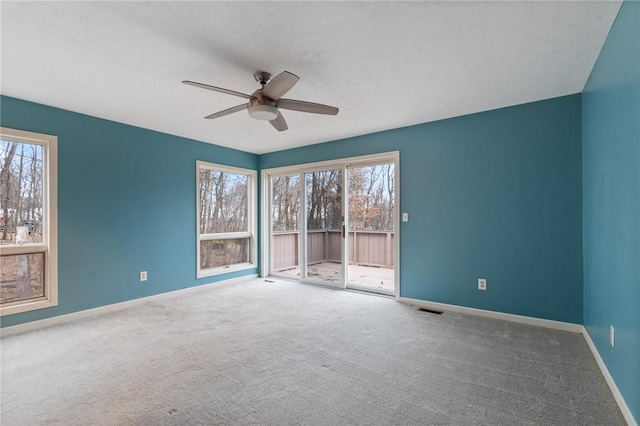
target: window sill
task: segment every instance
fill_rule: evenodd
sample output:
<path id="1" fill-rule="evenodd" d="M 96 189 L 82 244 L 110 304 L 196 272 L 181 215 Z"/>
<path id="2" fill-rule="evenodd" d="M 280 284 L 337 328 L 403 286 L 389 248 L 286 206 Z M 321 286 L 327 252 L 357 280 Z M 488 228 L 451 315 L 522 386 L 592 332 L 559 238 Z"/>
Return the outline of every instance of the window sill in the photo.
<path id="1" fill-rule="evenodd" d="M 233 265 L 211 269 L 202 270 L 198 269 L 197 274 L 197 278 L 203 278 L 225 274 L 235 272 L 253 269 L 257 269 L 257 264 L 253 263 L 243 263 L 241 264 Z"/>
<path id="2" fill-rule="evenodd" d="M 42 299 L 44 300 L 27 301 L 19 302 L 15 302 L 15 304 L 7 304 L 6 306 L 0 307 L 0 316 L 10 315 L 20 313 L 53 307 L 58 305 L 57 301 L 48 299 Z"/>

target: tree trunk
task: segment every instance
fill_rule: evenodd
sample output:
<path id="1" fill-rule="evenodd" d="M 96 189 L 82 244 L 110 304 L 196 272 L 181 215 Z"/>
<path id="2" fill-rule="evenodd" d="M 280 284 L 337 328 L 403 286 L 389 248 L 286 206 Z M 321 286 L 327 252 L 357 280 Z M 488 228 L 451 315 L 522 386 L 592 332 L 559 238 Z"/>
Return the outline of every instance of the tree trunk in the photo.
<path id="1" fill-rule="evenodd" d="M 2 205 L 3 213 L 3 225 L 2 239 L 6 241 L 7 230 L 9 223 L 9 213 L 10 191 L 10 170 L 14 155 L 18 144 L 16 143 L 11 143 L 4 163 L 0 172 L 0 204 Z"/>
<path id="2" fill-rule="evenodd" d="M 24 154 L 24 145 L 21 145 L 21 152 L 20 156 L 18 178 L 18 182 L 16 190 L 17 195 L 15 199 L 17 204 L 16 209 L 16 216 L 17 226 L 23 219 L 24 221 L 23 212 L 22 187 L 23 172 Z"/>
<path id="3" fill-rule="evenodd" d="M 31 289 L 29 271 L 29 255 L 17 255 L 16 258 L 16 296 L 17 300 L 22 300 L 31 298 Z"/>
<path id="4" fill-rule="evenodd" d="M 21 300 L 28 299 L 32 297 L 29 268 L 30 266 L 29 255 L 16 255 L 16 290 L 17 300 Z M 28 242 L 28 227 L 24 226 L 18 226 L 16 229 L 16 242 L 20 244 Z"/>

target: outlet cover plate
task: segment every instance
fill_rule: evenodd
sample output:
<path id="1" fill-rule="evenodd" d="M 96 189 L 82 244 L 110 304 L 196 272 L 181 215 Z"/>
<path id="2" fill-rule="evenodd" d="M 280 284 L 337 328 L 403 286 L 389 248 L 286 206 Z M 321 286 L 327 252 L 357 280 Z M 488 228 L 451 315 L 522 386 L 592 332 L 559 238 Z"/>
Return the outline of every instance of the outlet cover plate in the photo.
<path id="1" fill-rule="evenodd" d="M 478 281 L 478 289 L 481 290 L 487 290 L 487 280 L 483 278 L 479 278 Z"/>

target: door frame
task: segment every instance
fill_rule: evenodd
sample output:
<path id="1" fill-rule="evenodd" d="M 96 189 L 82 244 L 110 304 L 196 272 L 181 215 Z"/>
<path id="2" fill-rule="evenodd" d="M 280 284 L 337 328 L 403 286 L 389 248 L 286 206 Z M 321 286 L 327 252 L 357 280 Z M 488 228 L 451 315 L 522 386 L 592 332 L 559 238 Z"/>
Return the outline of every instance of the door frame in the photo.
<path id="1" fill-rule="evenodd" d="M 306 173 L 331 169 L 343 169 L 343 182 L 347 179 L 346 168 L 379 163 L 394 163 L 395 206 L 394 229 L 395 234 L 394 243 L 394 259 L 395 299 L 399 300 L 401 287 L 400 272 L 400 210 L 400 151 L 394 151 L 388 152 L 316 162 L 298 164 L 261 170 L 260 231 L 261 242 L 260 265 L 260 276 L 264 278 L 270 276 L 272 267 L 271 263 L 272 241 L 271 237 L 272 223 L 271 205 L 272 197 L 271 176 L 298 174 L 302 176 Z M 331 287 L 344 288 L 348 285 L 348 238 L 346 238 L 343 247 L 343 284 L 338 286 L 323 282 L 306 280 L 302 279 L 303 273 L 302 264 L 307 262 L 300 253 L 299 260 L 301 271 L 300 282 L 326 285 Z M 303 215 L 300 219 L 301 227 L 301 238 L 300 251 L 306 242 L 306 237 L 303 232 L 306 228 L 306 222 Z M 343 213 L 348 219 L 348 201 L 343 206 Z M 348 185 L 343 185 L 345 201 L 348 199 Z M 305 181 L 301 179 L 301 188 L 305 189 Z M 301 208 L 301 215 L 305 214 L 305 208 Z M 305 197 L 300 199 L 304 204 Z"/>

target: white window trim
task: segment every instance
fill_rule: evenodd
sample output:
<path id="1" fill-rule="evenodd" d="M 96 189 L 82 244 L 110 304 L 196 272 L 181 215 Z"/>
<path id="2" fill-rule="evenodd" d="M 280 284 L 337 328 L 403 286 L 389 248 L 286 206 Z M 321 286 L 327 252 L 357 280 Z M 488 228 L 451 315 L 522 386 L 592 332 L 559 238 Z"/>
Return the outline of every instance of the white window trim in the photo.
<path id="1" fill-rule="evenodd" d="M 9 303 L 0 306 L 0 316 L 9 315 L 57 306 L 58 302 L 58 288 L 57 217 L 57 170 L 58 158 L 57 154 L 58 140 L 56 136 L 0 127 L 0 134 L 2 139 L 6 140 L 43 146 L 43 181 L 44 195 L 43 206 L 46 225 L 44 230 L 42 243 L 6 246 L 0 246 L 0 254 L 8 255 L 44 252 L 45 265 L 44 278 L 44 287 L 45 297 Z"/>
<path id="2" fill-rule="evenodd" d="M 198 160 L 196 164 L 196 262 L 197 278 L 202 278 L 257 268 L 257 205 L 257 171 L 202 161 Z M 248 231 L 206 234 L 200 234 L 200 169 L 211 170 L 239 174 L 243 174 L 248 176 Z M 208 269 L 202 269 L 200 265 L 200 241 L 228 239 L 233 239 L 235 238 L 249 238 L 249 262 Z"/>

